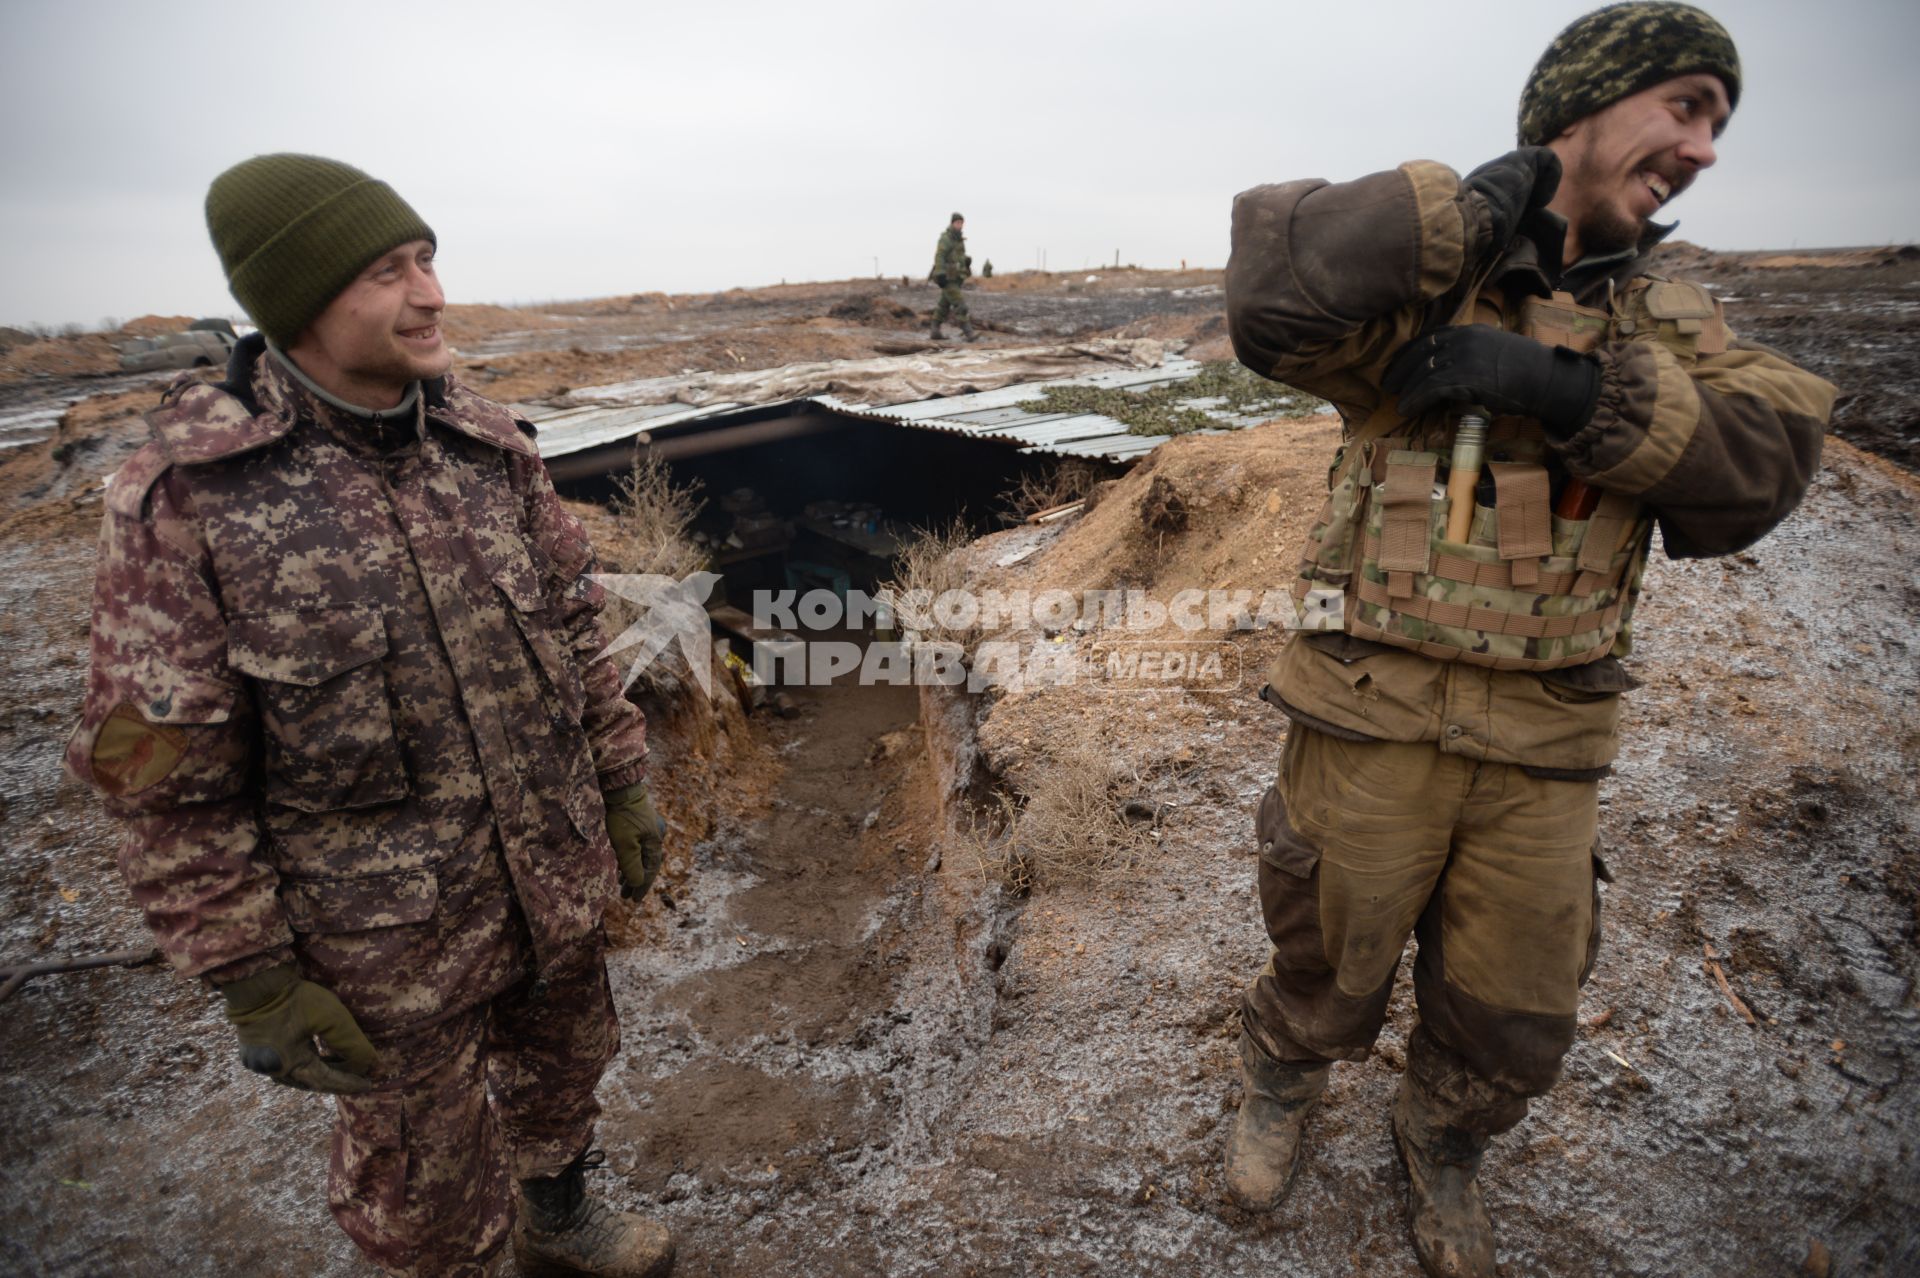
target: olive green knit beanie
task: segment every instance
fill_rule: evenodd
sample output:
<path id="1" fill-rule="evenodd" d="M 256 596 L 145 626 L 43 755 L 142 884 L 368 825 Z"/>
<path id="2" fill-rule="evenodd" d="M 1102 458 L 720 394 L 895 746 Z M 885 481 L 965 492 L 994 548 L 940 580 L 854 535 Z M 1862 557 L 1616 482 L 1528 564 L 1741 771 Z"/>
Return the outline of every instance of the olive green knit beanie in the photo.
<path id="1" fill-rule="evenodd" d="M 437 237 L 415 211 L 388 186 L 350 165 L 317 156 L 283 153 L 255 157 L 232 166 L 213 180 L 205 200 L 208 230 L 228 278 L 231 293 L 271 341 L 285 349 L 368 264 L 398 245 Z"/>
<path id="2" fill-rule="evenodd" d="M 1738 55 L 1730 36 L 1715 19 L 1694 6 L 1662 0 L 1635 0 L 1602 8 L 1575 20 L 1553 40 L 1534 68 L 1521 95 L 1517 134 L 1521 145 L 1545 145 L 1574 122 L 1621 99 L 1675 77 L 1696 72 L 1717 74 L 1727 89 L 1729 110 L 1737 103 L 1741 87 Z"/>

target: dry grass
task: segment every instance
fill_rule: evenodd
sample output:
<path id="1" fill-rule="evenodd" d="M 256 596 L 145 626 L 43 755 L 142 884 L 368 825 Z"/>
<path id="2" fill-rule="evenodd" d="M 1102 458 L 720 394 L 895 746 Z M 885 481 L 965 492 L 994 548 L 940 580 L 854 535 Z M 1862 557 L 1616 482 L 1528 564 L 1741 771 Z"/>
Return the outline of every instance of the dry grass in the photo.
<path id="1" fill-rule="evenodd" d="M 680 580 L 707 565 L 707 555 L 691 539 L 692 524 L 703 506 L 697 483 L 677 487 L 666 464 L 656 458 L 637 458 L 630 473 L 616 482 L 617 494 L 610 505 L 616 532 L 596 545 L 603 573 L 654 574 Z M 671 695 L 690 674 L 678 645 L 672 645 L 640 673 L 639 681 L 659 693 Z M 609 635 L 619 635 L 642 615 L 638 604 L 609 591 L 603 620 Z"/>
<path id="2" fill-rule="evenodd" d="M 942 528 L 919 529 L 895 561 L 896 575 L 880 585 L 880 596 L 893 608 L 899 629 L 913 632 L 923 641 L 969 647 L 979 636 L 978 625 L 959 626 L 942 623 L 936 603 L 943 594 L 969 589 L 963 553 L 974 537 L 963 522 L 957 519 Z"/>
<path id="3" fill-rule="evenodd" d="M 997 512 L 1010 523 L 1018 523 L 1039 512 L 1085 498 L 1097 484 L 1111 477 L 1110 473 L 1101 467 L 1081 459 L 1070 459 L 1041 471 L 1023 474 L 1017 483 L 1000 495 Z"/>
<path id="4" fill-rule="evenodd" d="M 657 574 L 679 579 L 706 566 L 706 554 L 691 540 L 691 525 L 703 506 L 697 481 L 684 487 L 675 486 L 666 463 L 649 456 L 637 458 L 629 474 L 616 482 L 618 492 L 611 506 L 620 530 L 616 544 L 600 548 L 610 571 L 634 574 Z"/>
<path id="5" fill-rule="evenodd" d="M 1081 739 L 1067 743 L 1036 769 L 1022 805 L 1002 795 L 999 829 L 977 821 L 969 842 L 983 874 L 1022 894 L 1041 886 L 1099 882 L 1130 869 L 1155 846 L 1149 827 L 1127 817 L 1128 800 L 1136 797 L 1141 782 L 1137 772 L 1114 761 L 1097 742 Z"/>

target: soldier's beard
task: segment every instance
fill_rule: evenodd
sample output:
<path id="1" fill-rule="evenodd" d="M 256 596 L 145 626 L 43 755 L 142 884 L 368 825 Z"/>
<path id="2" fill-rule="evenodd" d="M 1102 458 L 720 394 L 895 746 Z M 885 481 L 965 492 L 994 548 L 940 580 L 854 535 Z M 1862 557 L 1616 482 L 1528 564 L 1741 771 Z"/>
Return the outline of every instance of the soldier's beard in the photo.
<path id="1" fill-rule="evenodd" d="M 1636 247 L 1647 230 L 1647 221 L 1628 216 L 1609 205 L 1589 210 L 1577 225 L 1577 232 L 1583 253 L 1587 255 L 1606 255 Z"/>

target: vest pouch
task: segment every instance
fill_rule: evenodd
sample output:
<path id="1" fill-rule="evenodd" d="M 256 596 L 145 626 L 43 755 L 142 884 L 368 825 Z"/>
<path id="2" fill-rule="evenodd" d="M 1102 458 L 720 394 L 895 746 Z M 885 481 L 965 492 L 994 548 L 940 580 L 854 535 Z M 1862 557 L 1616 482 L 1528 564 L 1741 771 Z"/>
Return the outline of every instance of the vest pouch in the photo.
<path id="1" fill-rule="evenodd" d="M 1343 461 L 1352 447 L 1361 449 L 1351 465 L 1336 465 L 1329 474 L 1329 494 L 1306 536 L 1298 572 L 1291 591 L 1299 605 L 1297 629 L 1343 631 L 1345 602 L 1356 569 L 1363 509 L 1369 506 L 1373 483 L 1369 445 L 1349 445 L 1340 452 Z"/>
<path id="2" fill-rule="evenodd" d="M 1402 599 L 1412 595 L 1414 574 L 1425 574 L 1430 566 L 1432 545 L 1436 537 L 1435 524 L 1443 504 L 1434 500 L 1434 487 L 1439 465 L 1438 454 L 1397 450 L 1388 454 L 1385 481 L 1375 487 L 1371 509 L 1379 511 L 1377 565 L 1387 576 L 1388 594 Z"/>
<path id="3" fill-rule="evenodd" d="M 1488 535 L 1486 544 L 1454 543 L 1443 538 L 1444 503 L 1425 502 L 1428 540 L 1425 569 L 1393 568 L 1385 555 L 1385 532 L 1395 507 L 1381 500 L 1367 503 L 1359 566 L 1347 602 L 1347 632 L 1357 637 L 1410 649 L 1432 658 L 1505 669 L 1542 670 L 1581 664 L 1609 654 L 1620 634 L 1631 568 L 1650 528 L 1629 500 L 1619 499 L 1587 521 L 1563 521 L 1564 548 L 1553 544 L 1554 524 L 1546 506 L 1548 478 L 1545 468 L 1531 463 L 1491 463 L 1496 470 L 1496 508 L 1477 512 L 1477 523 Z M 1508 485 L 1507 512 L 1498 509 L 1500 479 Z M 1402 452 L 1391 457 L 1407 464 L 1424 455 Z M 1394 576 L 1405 572 L 1405 591 L 1395 591 Z"/>
<path id="4" fill-rule="evenodd" d="M 1575 303 L 1570 293 L 1556 291 L 1550 298 L 1528 297 L 1521 303 L 1517 331 L 1550 346 L 1563 346 L 1582 354 L 1592 352 L 1608 338 L 1612 318 L 1606 310 L 1584 307 Z"/>
<path id="5" fill-rule="evenodd" d="M 1615 336 L 1635 340 L 1652 340 L 1666 347 L 1689 365 L 1700 355 L 1724 353 L 1728 348 L 1730 336 L 1718 301 L 1702 286 L 1692 282 L 1643 277 L 1621 298 L 1622 316 L 1615 322 Z"/>

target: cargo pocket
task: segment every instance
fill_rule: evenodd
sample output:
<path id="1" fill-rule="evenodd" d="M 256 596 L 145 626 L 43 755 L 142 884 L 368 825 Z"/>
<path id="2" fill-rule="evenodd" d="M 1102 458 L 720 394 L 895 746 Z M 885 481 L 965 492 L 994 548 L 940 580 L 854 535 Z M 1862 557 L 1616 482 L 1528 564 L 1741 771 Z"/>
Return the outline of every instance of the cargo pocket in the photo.
<path id="1" fill-rule="evenodd" d="M 272 803 L 311 813 L 371 806 L 403 799 L 408 791 L 405 764 L 395 732 L 387 684 L 379 661 L 389 650 L 382 614 L 374 607 L 354 606 L 268 613 L 233 619 L 229 625 L 228 664 L 252 679 L 265 735 L 265 798 Z"/>
<path id="2" fill-rule="evenodd" d="M 298 933 L 334 934 L 386 928 L 425 921 L 434 914 L 438 899 L 438 877 L 432 866 L 394 872 L 341 878 L 282 878 L 279 889 L 281 902 L 290 926 Z"/>
<path id="3" fill-rule="evenodd" d="M 1578 985 L 1585 986 L 1596 965 L 1602 935 L 1601 920 L 1601 900 L 1600 883 L 1613 883 L 1613 878 L 1600 853 L 1600 843 L 1596 840 L 1591 856 L 1593 877 L 1590 928 L 1582 967 L 1578 977 Z"/>
<path id="4" fill-rule="evenodd" d="M 1259 853 L 1259 893 L 1265 926 L 1275 951 L 1273 961 L 1276 970 L 1300 973 L 1326 971 L 1319 899 L 1319 849 L 1300 836 L 1288 819 L 1285 801 L 1277 785 L 1268 789 L 1261 802 L 1255 822 Z"/>

